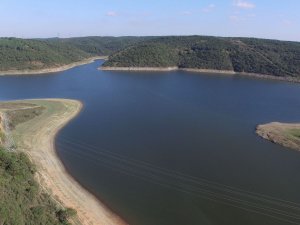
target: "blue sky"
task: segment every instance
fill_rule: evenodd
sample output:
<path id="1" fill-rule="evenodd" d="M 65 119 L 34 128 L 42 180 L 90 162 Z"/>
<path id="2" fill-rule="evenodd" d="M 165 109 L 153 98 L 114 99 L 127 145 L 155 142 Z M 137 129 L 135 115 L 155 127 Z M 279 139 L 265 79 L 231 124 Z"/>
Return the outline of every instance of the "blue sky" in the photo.
<path id="1" fill-rule="evenodd" d="M 14 36 L 26 38 L 33 37 L 64 37 L 97 35 L 98 36 L 113 36 L 136 35 L 140 36 L 151 35 L 202 35 L 259 37 L 286 40 L 300 41 L 300 0 L 294 0 L 173 0 L 0 0 L 0 36 Z"/>

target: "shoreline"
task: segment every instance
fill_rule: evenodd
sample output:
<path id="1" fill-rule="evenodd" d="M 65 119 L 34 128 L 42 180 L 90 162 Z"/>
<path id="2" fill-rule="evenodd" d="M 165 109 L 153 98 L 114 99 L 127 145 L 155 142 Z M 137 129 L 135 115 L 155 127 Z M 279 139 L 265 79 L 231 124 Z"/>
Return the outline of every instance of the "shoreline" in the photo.
<path id="1" fill-rule="evenodd" d="M 300 123 L 286 123 L 273 122 L 265 124 L 259 125 L 256 128 L 256 134 L 260 136 L 262 138 L 270 141 L 276 144 L 298 151 L 300 151 Z"/>
<path id="2" fill-rule="evenodd" d="M 0 76 L 20 75 L 37 75 L 44 74 L 55 73 L 65 71 L 78 66 L 88 64 L 94 62 L 95 60 L 102 59 L 107 59 L 107 56 L 94 56 L 96 57 L 91 57 L 80 61 L 56 67 L 51 68 L 39 69 L 29 70 L 31 69 L 25 70 L 12 70 L 0 71 Z"/>
<path id="3" fill-rule="evenodd" d="M 22 100 L 22 102 L 32 103 L 43 106 L 47 109 L 41 115 L 17 126 L 13 134 L 18 149 L 26 153 L 37 167 L 37 173 L 36 178 L 43 190 L 50 194 L 56 202 L 65 207 L 74 208 L 77 212 L 77 221 L 73 221 L 73 224 L 90 225 L 94 224 L 113 225 L 126 225 L 126 223 L 103 204 L 92 194 L 75 180 L 68 172 L 59 158 L 55 149 L 55 138 L 62 128 L 79 114 L 83 107 L 81 101 L 64 99 L 36 99 L 34 100 Z"/>
<path id="4" fill-rule="evenodd" d="M 170 71 L 174 71 L 178 70 L 178 67 L 102 67 L 102 66 L 98 68 L 98 70 L 109 71 L 146 71 L 153 72 L 157 71 L 159 72 Z"/>
<path id="5" fill-rule="evenodd" d="M 300 78 L 288 77 L 281 77 L 272 75 L 253 73 L 240 72 L 236 72 L 232 70 L 223 70 L 207 69 L 189 68 L 167 67 L 102 67 L 102 66 L 98 68 L 98 70 L 107 71 L 127 71 L 134 72 L 132 71 L 149 72 L 162 72 L 181 71 L 199 73 L 214 73 L 219 74 L 245 76 L 257 78 L 262 79 L 276 80 L 289 82 L 296 83 L 300 83 Z"/>

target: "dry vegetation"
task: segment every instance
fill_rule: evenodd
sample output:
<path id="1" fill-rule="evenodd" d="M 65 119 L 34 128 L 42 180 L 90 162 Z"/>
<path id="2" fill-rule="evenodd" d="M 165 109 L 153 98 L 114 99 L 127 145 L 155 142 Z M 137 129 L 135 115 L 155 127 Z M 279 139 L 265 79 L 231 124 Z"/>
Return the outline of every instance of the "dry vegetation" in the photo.
<path id="1" fill-rule="evenodd" d="M 262 137 L 263 138 L 269 140 L 273 142 L 292 149 L 300 151 L 300 124 L 291 124 L 274 122 L 272 123 L 257 126 L 257 128 L 256 133 Z"/>

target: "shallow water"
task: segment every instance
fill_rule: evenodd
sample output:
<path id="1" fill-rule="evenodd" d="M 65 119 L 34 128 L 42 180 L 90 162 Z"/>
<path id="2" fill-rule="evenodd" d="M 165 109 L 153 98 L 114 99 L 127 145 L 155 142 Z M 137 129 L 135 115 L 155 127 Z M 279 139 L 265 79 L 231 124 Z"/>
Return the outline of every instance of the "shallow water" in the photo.
<path id="1" fill-rule="evenodd" d="M 300 84 L 224 75 L 209 75 L 184 72 L 151 73 L 135 72 L 103 72 L 96 69 L 102 61 L 98 61 L 91 64 L 78 67 L 61 73 L 37 76 L 16 76 L 0 77 L 0 96 L 1 100 L 53 97 L 80 99 L 84 104 L 84 109 L 80 115 L 61 131 L 56 140 L 57 151 L 68 170 L 77 180 L 128 222 L 133 225 L 267 225 L 300 224 L 300 153 L 275 145 L 256 136 L 255 125 L 272 121 L 291 122 L 300 121 Z"/>

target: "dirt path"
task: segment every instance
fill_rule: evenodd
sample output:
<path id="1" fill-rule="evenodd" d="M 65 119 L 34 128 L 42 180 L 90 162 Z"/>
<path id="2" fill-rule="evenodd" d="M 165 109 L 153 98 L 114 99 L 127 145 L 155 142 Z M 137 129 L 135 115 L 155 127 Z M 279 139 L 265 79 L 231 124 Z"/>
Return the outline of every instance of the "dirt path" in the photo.
<path id="1" fill-rule="evenodd" d="M 98 200 L 75 181 L 66 171 L 63 165 L 57 156 L 54 147 L 54 140 L 55 136 L 60 129 L 80 112 L 82 105 L 79 101 L 62 99 L 46 99 L 44 100 L 27 100 L 22 102 L 34 103 L 45 107 L 46 109 L 41 115 L 17 126 L 13 133 L 17 148 L 28 153 L 32 161 L 37 167 L 37 178 L 44 189 L 54 196 L 54 198 L 64 206 L 73 208 L 77 210 L 78 218 L 72 222 L 75 224 L 90 225 L 121 225 L 126 224 L 121 219 L 102 204 Z"/>

